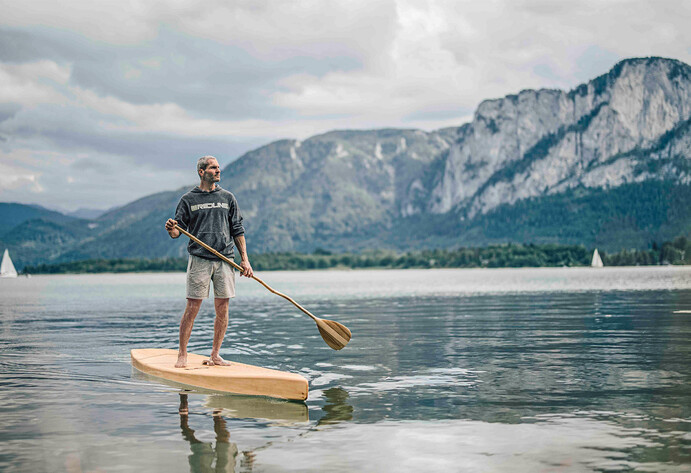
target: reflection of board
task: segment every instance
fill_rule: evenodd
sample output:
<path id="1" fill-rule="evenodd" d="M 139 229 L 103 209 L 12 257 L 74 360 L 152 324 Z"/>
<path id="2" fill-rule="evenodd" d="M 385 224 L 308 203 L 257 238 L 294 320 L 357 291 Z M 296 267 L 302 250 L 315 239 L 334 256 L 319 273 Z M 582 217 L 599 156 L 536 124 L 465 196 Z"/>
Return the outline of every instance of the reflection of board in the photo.
<path id="1" fill-rule="evenodd" d="M 691 310 L 677 310 L 673 312 L 675 313 L 684 314 L 691 314 Z"/>
<path id="2" fill-rule="evenodd" d="M 145 373 L 186 385 L 230 393 L 265 396 L 293 400 L 306 400 L 308 393 L 308 381 L 298 374 L 285 372 L 233 362 L 231 366 L 207 366 L 202 363 L 209 358 L 200 355 L 188 354 L 187 368 L 174 368 L 177 358 L 177 350 L 167 349 L 131 349 L 132 366 Z"/>
<path id="3" fill-rule="evenodd" d="M 276 420 L 290 422 L 306 422 L 309 420 L 308 413 L 308 409 L 305 403 L 290 402 L 253 396 L 223 395 L 218 394 L 207 396 L 204 406 L 211 409 L 222 409 L 224 417 L 235 418 L 246 418 Z"/>

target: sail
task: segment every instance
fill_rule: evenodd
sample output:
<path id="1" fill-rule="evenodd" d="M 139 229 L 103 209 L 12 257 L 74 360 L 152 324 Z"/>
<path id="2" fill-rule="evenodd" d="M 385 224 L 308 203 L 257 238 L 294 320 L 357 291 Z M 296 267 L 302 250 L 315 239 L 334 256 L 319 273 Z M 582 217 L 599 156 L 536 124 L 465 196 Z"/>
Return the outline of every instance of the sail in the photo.
<path id="1" fill-rule="evenodd" d="M 594 267 L 602 267 L 604 266 L 601 258 L 599 254 L 597 249 L 595 249 L 593 255 L 591 266 Z"/>
<path id="2" fill-rule="evenodd" d="M 5 249 L 0 267 L 0 277 L 5 278 L 17 277 L 17 272 L 14 266 L 10 257 L 7 249 Z"/>

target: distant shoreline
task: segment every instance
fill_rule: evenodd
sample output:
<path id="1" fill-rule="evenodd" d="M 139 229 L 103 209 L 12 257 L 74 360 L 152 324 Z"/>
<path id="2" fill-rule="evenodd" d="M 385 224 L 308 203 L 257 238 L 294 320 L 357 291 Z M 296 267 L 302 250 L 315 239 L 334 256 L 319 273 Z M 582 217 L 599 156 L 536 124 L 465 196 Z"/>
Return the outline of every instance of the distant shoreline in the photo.
<path id="1" fill-rule="evenodd" d="M 456 268 L 398 268 L 382 267 L 360 268 L 350 268 L 338 267 L 322 269 L 286 270 L 281 269 L 275 270 L 260 270 L 264 272 L 335 272 L 341 271 L 358 272 L 381 271 L 423 271 L 446 270 L 450 271 L 455 270 L 492 270 L 513 269 L 517 270 L 524 269 L 528 270 L 553 269 L 600 269 L 604 270 L 616 268 L 691 268 L 691 264 L 657 264 L 655 265 L 634 265 L 606 266 L 599 268 L 593 268 L 589 265 L 585 266 L 563 266 L 559 267 L 555 266 L 531 267 L 527 266 L 521 267 L 478 267 Z M 178 274 L 184 277 L 186 271 L 179 271 L 127 271 L 75 272 L 20 274 L 17 278 L 7 280 L 26 279 L 31 279 L 32 277 L 55 276 L 114 275 L 134 275 L 139 274 L 143 275 L 148 274 L 154 275 L 161 274 Z"/>
<path id="2" fill-rule="evenodd" d="M 258 271 L 352 269 L 422 269 L 457 268 L 587 267 L 591 264 L 593 249 L 588 249 L 581 245 L 531 244 L 504 244 L 477 248 L 462 248 L 450 250 L 425 250 L 403 253 L 386 250 L 372 250 L 359 253 L 334 253 L 321 249 L 309 254 L 301 253 L 269 253 L 250 255 L 253 268 Z M 186 272 L 187 262 L 185 258 L 140 259 L 136 258 L 98 259 L 27 266 L 22 269 L 22 274 L 74 274 L 107 273 Z M 599 251 L 605 266 L 643 266 L 691 264 L 691 244 L 683 237 L 647 250 L 623 250 L 619 253 L 609 254 Z"/>

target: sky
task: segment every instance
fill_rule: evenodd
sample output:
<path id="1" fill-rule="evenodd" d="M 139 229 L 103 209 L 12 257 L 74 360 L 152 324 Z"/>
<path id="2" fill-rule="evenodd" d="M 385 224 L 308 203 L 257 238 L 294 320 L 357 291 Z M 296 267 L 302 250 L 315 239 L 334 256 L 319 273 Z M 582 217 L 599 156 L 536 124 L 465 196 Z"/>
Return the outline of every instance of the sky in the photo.
<path id="1" fill-rule="evenodd" d="M 89 1 L 0 0 L 0 161 L 0 202 L 32 203 L 59 210 L 105 209 L 123 205 L 143 196 L 196 183 L 196 158 L 213 154 L 224 167 L 247 151 L 281 138 L 303 139 L 335 129 L 415 128 L 427 131 L 467 123 L 480 102 L 529 89 L 549 88 L 570 89 L 608 71 L 620 59 L 658 55 L 691 63 L 691 1 L 685 0 L 427 0 L 312 0 L 171 0 Z"/>

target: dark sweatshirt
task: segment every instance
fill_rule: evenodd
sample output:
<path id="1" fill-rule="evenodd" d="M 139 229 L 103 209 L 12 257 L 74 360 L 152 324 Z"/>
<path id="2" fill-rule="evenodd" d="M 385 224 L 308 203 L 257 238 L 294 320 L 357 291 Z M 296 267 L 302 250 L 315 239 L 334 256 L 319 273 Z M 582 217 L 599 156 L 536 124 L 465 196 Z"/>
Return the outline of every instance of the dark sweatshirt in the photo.
<path id="1" fill-rule="evenodd" d="M 214 191 L 206 192 L 197 187 L 183 195 L 176 209 L 175 219 L 181 227 L 225 256 L 232 259 L 234 255 L 234 249 L 233 238 L 244 234 L 243 220 L 234 195 L 216 185 Z M 193 255 L 208 259 L 219 260 L 215 255 L 190 240 L 188 247 L 188 252 Z"/>

